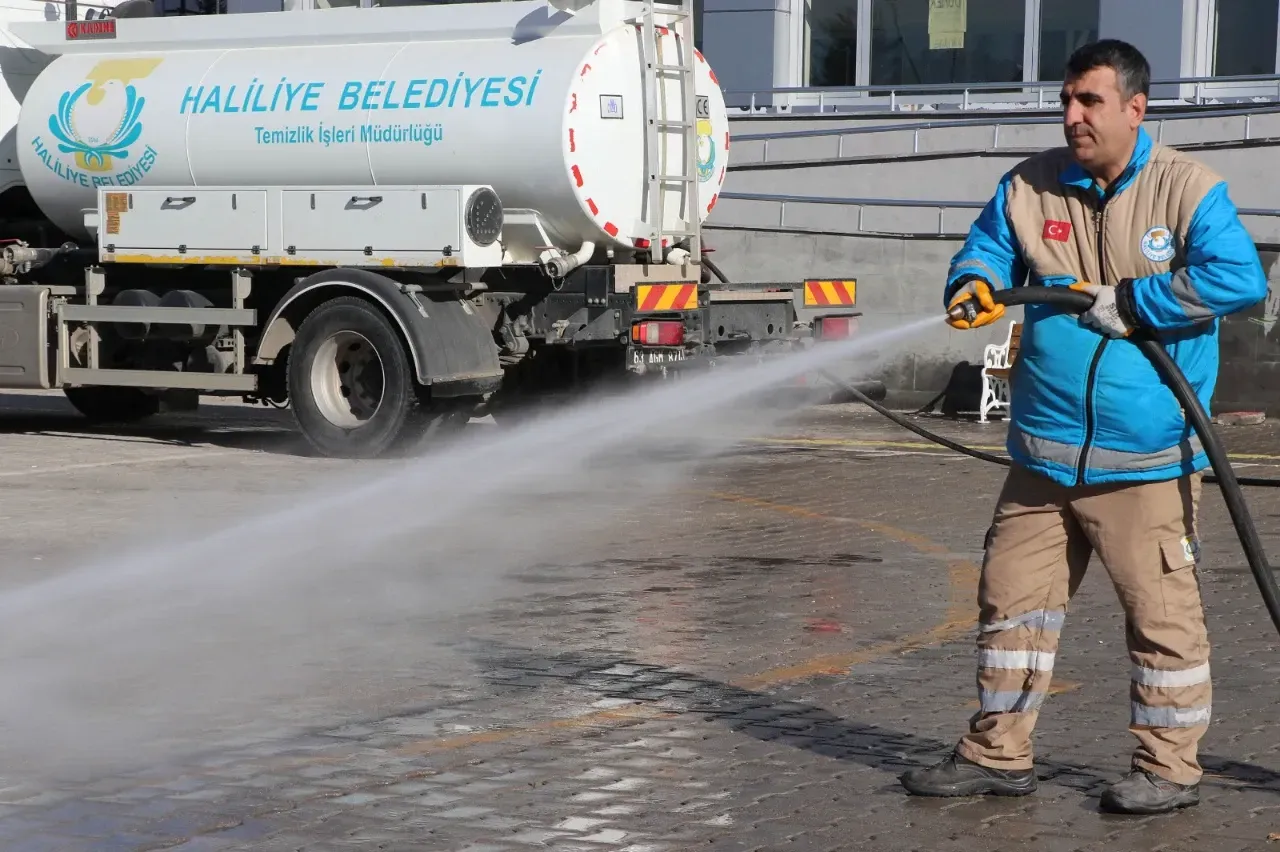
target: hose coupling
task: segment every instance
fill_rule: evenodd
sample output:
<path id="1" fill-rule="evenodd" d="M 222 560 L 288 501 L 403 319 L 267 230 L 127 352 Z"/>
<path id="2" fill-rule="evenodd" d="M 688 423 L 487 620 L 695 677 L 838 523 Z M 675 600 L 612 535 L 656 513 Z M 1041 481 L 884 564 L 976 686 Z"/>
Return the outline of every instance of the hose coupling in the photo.
<path id="1" fill-rule="evenodd" d="M 955 320 L 965 320 L 971 324 L 977 319 L 978 311 L 972 299 L 967 299 L 950 308 L 947 313 L 948 319 Z"/>

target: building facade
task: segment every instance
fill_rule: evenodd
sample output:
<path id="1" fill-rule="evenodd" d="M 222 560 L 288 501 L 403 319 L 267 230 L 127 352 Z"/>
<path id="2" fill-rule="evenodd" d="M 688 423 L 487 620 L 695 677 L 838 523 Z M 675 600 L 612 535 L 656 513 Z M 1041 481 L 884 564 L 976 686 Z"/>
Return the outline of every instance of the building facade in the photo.
<path id="1" fill-rule="evenodd" d="M 737 104 L 744 93 L 794 88 L 936 85 L 1060 81 L 1065 60 L 1076 47 L 1101 37 L 1117 37 L 1134 43 L 1149 57 L 1155 80 L 1248 75 L 1272 75 L 1280 71 L 1279 0 L 702 0 L 700 42 L 722 85 Z"/>
<path id="2" fill-rule="evenodd" d="M 1101 37 L 1118 37 L 1136 44 L 1150 59 L 1154 80 L 1262 76 L 1280 74 L 1280 0 L 694 0 L 697 43 L 714 68 L 731 105 L 786 103 L 803 105 L 815 100 L 804 93 L 851 87 L 929 87 L 1059 82 L 1067 57 L 1079 46 Z M 209 14 L 453 2 L 460 0 L 152 0 L 157 15 Z M 1280 96 L 1276 82 L 1238 81 L 1205 83 L 1203 88 L 1211 95 L 1215 87 L 1245 98 L 1252 94 Z M 1154 98 L 1187 96 L 1185 88 L 1166 86 L 1154 90 Z M 779 98 L 777 89 L 794 90 Z M 63 0 L 70 11 L 76 0 Z M 97 0 L 107 7 L 117 0 Z"/>

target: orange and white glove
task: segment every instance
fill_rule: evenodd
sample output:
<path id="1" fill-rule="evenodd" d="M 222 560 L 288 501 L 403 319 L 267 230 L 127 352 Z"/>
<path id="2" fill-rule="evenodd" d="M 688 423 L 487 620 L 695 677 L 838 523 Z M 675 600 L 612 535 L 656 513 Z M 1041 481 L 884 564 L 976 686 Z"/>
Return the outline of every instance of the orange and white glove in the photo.
<path id="1" fill-rule="evenodd" d="M 954 328 L 965 330 L 973 329 L 993 323 L 1004 315 L 1005 305 L 995 303 L 992 298 L 992 289 L 989 283 L 981 279 L 971 279 L 960 288 L 947 306 L 949 310 L 967 301 L 975 302 L 972 306 L 976 314 L 973 319 L 948 317 L 947 322 Z"/>

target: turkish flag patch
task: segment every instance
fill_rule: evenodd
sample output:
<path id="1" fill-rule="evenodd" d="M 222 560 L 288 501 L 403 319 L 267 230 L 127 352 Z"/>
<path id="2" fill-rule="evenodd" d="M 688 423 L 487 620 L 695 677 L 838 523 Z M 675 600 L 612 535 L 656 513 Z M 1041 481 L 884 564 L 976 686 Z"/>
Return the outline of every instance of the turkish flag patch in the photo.
<path id="1" fill-rule="evenodd" d="M 1071 226 L 1070 222 L 1051 220 L 1046 220 L 1044 226 L 1042 238 L 1046 240 L 1054 240 L 1063 242 L 1067 242 L 1071 231 Z"/>

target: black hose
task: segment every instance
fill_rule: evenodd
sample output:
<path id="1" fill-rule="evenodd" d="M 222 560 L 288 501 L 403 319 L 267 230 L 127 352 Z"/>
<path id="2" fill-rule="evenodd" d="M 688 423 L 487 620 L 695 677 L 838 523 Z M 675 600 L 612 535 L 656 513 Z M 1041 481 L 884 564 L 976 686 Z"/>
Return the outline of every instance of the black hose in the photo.
<path id="1" fill-rule="evenodd" d="M 848 382 L 823 369 L 817 370 L 843 389 L 849 392 L 862 403 L 904 428 L 933 442 L 970 457 L 1005 466 L 1011 466 L 1011 461 L 1007 458 L 993 455 L 967 447 L 928 430 L 913 423 L 907 419 L 877 403 L 859 391 Z"/>
<path id="2" fill-rule="evenodd" d="M 716 263 L 704 254 L 701 261 L 704 266 L 705 266 L 723 283 L 729 283 L 727 278 Z"/>

